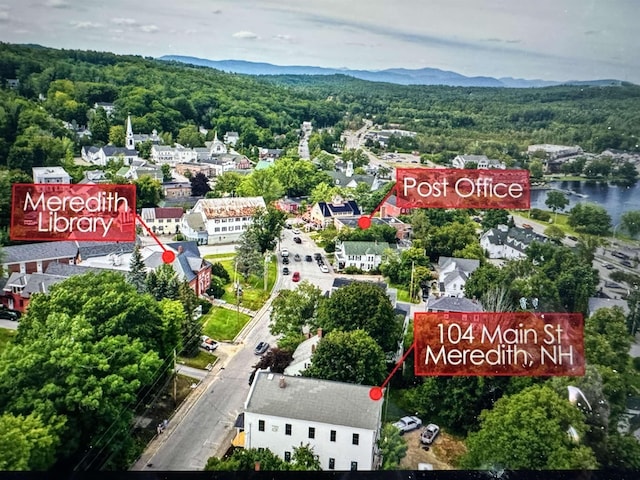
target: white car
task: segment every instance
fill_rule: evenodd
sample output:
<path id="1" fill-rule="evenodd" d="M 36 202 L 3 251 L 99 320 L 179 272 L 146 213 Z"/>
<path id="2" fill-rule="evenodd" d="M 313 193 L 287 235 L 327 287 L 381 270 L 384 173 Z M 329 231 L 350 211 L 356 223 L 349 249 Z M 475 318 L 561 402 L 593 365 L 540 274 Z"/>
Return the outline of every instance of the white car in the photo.
<path id="1" fill-rule="evenodd" d="M 405 416 L 398 421 L 392 424 L 393 426 L 399 429 L 401 435 L 408 432 L 412 431 L 420 427 L 422 423 L 421 419 L 415 416 Z"/>
<path id="2" fill-rule="evenodd" d="M 201 343 L 200 347 L 210 352 L 212 352 L 218 347 L 218 343 L 209 337 L 205 335 L 201 335 Z"/>
<path id="3" fill-rule="evenodd" d="M 320 267 L 320 270 L 324 273 L 329 273 L 329 271 L 328 267 L 324 264 L 323 263 Z"/>
<path id="4" fill-rule="evenodd" d="M 292 232 L 294 235 L 298 235 L 302 232 L 298 229 L 296 228 L 292 230 Z"/>
<path id="5" fill-rule="evenodd" d="M 289 256 L 289 253 L 287 248 L 282 248 L 281 251 L 281 256 L 284 258 Z"/>
<path id="6" fill-rule="evenodd" d="M 439 432 L 439 427 L 435 424 L 428 424 L 425 428 L 421 434 L 420 439 L 421 444 L 425 445 L 429 445 L 433 443 Z"/>

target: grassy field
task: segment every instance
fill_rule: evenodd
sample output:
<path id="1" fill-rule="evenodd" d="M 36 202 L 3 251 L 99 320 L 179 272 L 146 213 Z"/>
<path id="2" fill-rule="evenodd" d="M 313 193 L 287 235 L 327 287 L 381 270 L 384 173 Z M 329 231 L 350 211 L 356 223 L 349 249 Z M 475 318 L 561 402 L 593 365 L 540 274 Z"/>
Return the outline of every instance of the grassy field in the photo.
<path id="1" fill-rule="evenodd" d="M 204 334 L 218 341 L 232 341 L 244 326 L 250 319 L 248 315 L 220 307 L 213 307 L 205 317 L 203 327 L 203 334 Z"/>
<path id="2" fill-rule="evenodd" d="M 215 355 L 201 350 L 196 357 L 178 357 L 178 363 L 194 368 L 205 369 L 208 364 L 214 364 L 218 357 Z"/>
<path id="3" fill-rule="evenodd" d="M 4 349 L 5 347 L 13 338 L 16 334 L 18 332 L 15 330 L 0 328 L 0 354 Z"/>

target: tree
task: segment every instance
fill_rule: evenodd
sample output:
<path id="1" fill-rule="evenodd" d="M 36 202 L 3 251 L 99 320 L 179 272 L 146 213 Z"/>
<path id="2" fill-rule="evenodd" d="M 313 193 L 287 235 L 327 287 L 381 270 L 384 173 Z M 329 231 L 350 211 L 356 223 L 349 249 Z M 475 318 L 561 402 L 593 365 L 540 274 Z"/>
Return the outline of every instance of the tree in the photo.
<path id="1" fill-rule="evenodd" d="M 581 437 L 587 429 L 580 411 L 548 387 L 536 385 L 525 389 L 516 394 L 503 397 L 495 403 L 493 409 L 484 411 L 480 416 L 481 426 L 479 431 L 471 433 L 467 440 L 468 451 L 461 461 L 462 468 L 495 468 L 536 470 L 545 469 L 592 469 L 598 467 L 593 451 L 587 447 L 574 442 L 567 432 L 571 426 Z"/>
<path id="2" fill-rule="evenodd" d="M 539 180 L 543 178 L 544 170 L 543 163 L 539 160 L 534 160 L 529 163 L 529 168 L 531 179 L 535 180 Z"/>
<path id="3" fill-rule="evenodd" d="M 345 332 L 338 330 L 330 332 L 320 341 L 312 358 L 312 365 L 303 372 L 304 376 L 336 381 L 368 385 L 380 385 L 386 376 L 385 354 L 376 341 L 363 330 L 359 329 Z"/>
<path id="4" fill-rule="evenodd" d="M 133 285 L 139 293 L 144 293 L 146 289 L 146 278 L 147 276 L 146 267 L 142 259 L 139 244 L 134 247 L 130 261 L 130 267 L 127 276 L 128 281 Z"/>
<path id="5" fill-rule="evenodd" d="M 34 412 L 27 416 L 4 413 L 0 418 L 0 470 L 7 471 L 21 471 L 28 470 L 35 471 L 48 469 L 55 461 L 55 452 L 59 442 L 59 438 L 54 429 L 43 422 L 41 415 Z"/>
<path id="6" fill-rule="evenodd" d="M 586 203 L 579 203 L 572 208 L 569 213 L 568 224 L 578 232 L 602 236 L 607 235 L 611 228 L 611 217 L 604 208 L 598 205 Z"/>
<path id="7" fill-rule="evenodd" d="M 258 463 L 261 471 L 281 471 L 290 470 L 290 464 L 286 462 L 268 449 L 245 449 L 243 448 L 234 450 L 230 457 L 221 459 L 214 457 L 209 458 L 204 469 L 206 471 L 254 471 Z"/>
<path id="8" fill-rule="evenodd" d="M 557 210 L 563 210 L 569 203 L 569 201 L 564 193 L 559 191 L 552 190 L 547 192 L 547 196 L 545 201 L 545 205 L 550 208 L 556 215 L 557 220 Z"/>
<path id="9" fill-rule="evenodd" d="M 191 196 L 203 196 L 212 189 L 209 186 L 207 177 L 201 172 L 199 172 L 190 179 L 191 187 Z"/>
<path id="10" fill-rule="evenodd" d="M 482 218 L 481 225 L 484 230 L 488 230 L 492 228 L 495 228 L 499 225 L 507 225 L 509 218 L 509 214 L 506 210 L 498 209 L 489 209 L 484 211 Z"/>
<path id="11" fill-rule="evenodd" d="M 245 232 L 244 235 L 252 238 L 259 247 L 259 251 L 263 254 L 268 251 L 272 251 L 275 247 L 285 223 L 286 217 L 285 213 L 271 205 L 267 205 L 266 209 L 259 208 L 254 213 L 251 223 Z"/>
<path id="12" fill-rule="evenodd" d="M 634 164 L 628 161 L 623 161 L 618 167 L 617 172 L 617 176 L 621 178 L 619 182 L 623 185 L 632 185 L 636 183 L 639 175 L 637 170 Z"/>
<path id="13" fill-rule="evenodd" d="M 628 211 L 623 213 L 621 217 L 621 224 L 624 229 L 628 232 L 631 237 L 634 237 L 640 233 L 640 211 Z"/>
<path id="14" fill-rule="evenodd" d="M 126 134 L 124 126 L 120 125 L 112 125 L 109 130 L 109 143 L 115 146 L 120 147 L 124 147 L 126 140 Z"/>
<path id="15" fill-rule="evenodd" d="M 195 293 L 186 280 L 183 280 L 178 287 L 178 299 L 183 310 L 183 316 L 176 314 L 175 318 L 180 318 L 181 336 L 183 340 L 183 353 L 187 356 L 194 356 L 198 354 L 198 349 L 200 342 L 200 338 L 202 334 L 202 323 L 200 318 L 196 317 L 195 310 L 199 304 L 199 300 Z"/>
<path id="16" fill-rule="evenodd" d="M 452 256 L 455 251 L 464 249 L 468 244 L 478 242 L 475 227 L 472 223 L 461 223 L 456 221 L 454 222 L 432 230 L 430 234 L 425 240 L 425 246 L 431 259 L 434 260 L 441 256 Z"/>
<path id="17" fill-rule="evenodd" d="M 292 470 L 301 471 L 321 471 L 321 466 L 318 455 L 314 454 L 312 446 L 308 443 L 305 445 L 301 444 L 297 447 L 293 446 L 292 465 Z"/>
<path id="18" fill-rule="evenodd" d="M 161 168 L 163 176 L 163 181 L 167 182 L 172 180 L 171 166 L 170 165 L 165 163 L 166 164 L 162 164 Z"/>
<path id="19" fill-rule="evenodd" d="M 276 347 L 268 350 L 265 354 L 261 356 L 259 361 L 253 366 L 255 375 L 255 370 L 269 368 L 270 371 L 274 373 L 283 373 L 285 369 L 291 362 L 293 355 L 291 350 L 278 348 Z"/>
<path id="20" fill-rule="evenodd" d="M 110 127 L 106 111 L 100 106 L 91 116 L 88 125 L 88 127 L 91 132 L 92 141 L 105 144 L 109 142 Z"/>
<path id="21" fill-rule="evenodd" d="M 159 306 L 149 295 L 139 295 L 120 273 L 105 272 L 98 274 L 91 273 L 72 277 L 51 287 L 49 293 L 32 295 L 28 314 L 22 318 L 19 333 L 0 361 L 0 410 L 15 415 L 40 414 L 43 423 L 60 437 L 55 459 L 63 465 L 82 463 L 81 468 L 100 466 L 112 458 L 118 459 L 116 468 L 128 465 L 128 453 L 133 446 L 130 428 L 137 396 L 143 388 L 153 385 L 165 355 L 172 350 L 178 339 L 168 338 L 164 330 Z M 84 449 L 89 445 L 94 446 L 90 452 Z"/>
<path id="22" fill-rule="evenodd" d="M 331 296 L 320 304 L 318 312 L 318 324 L 327 331 L 337 330 L 341 329 L 346 331 L 362 329 L 370 335 L 382 348 L 386 352 L 393 352 L 397 350 L 401 334 L 401 325 L 396 321 L 393 307 L 385 291 L 375 284 L 368 282 L 360 282 L 356 281 L 333 292 Z"/>
<path id="23" fill-rule="evenodd" d="M 280 335 L 287 336 L 299 336 L 302 332 L 302 327 L 308 324 L 311 330 L 317 328 L 317 323 L 316 319 L 318 306 L 322 298 L 322 292 L 319 288 L 304 279 L 295 290 L 280 290 L 277 296 L 272 303 L 271 320 L 269 326 L 271 333 L 276 336 Z"/>
<path id="24" fill-rule="evenodd" d="M 211 266 L 211 272 L 212 276 L 215 276 L 221 279 L 227 284 L 230 280 L 230 276 L 225 267 L 219 262 L 213 262 Z"/>
<path id="25" fill-rule="evenodd" d="M 544 234 L 555 243 L 560 244 L 565 237 L 565 233 L 561 228 L 556 225 L 550 225 L 544 230 Z"/>
<path id="26" fill-rule="evenodd" d="M 395 470 L 399 469 L 400 462 L 405 456 L 408 449 L 407 442 L 400 434 L 399 430 L 391 424 L 385 424 L 382 429 L 380 437 L 378 441 L 379 446 L 382 457 L 382 470 Z"/>
<path id="27" fill-rule="evenodd" d="M 240 238 L 240 242 L 236 247 L 236 253 L 235 260 L 236 270 L 247 280 L 251 274 L 258 276 L 263 275 L 264 263 L 264 259 L 260 250 L 260 246 L 253 235 L 247 235 L 248 231 L 245 231 Z"/>
<path id="28" fill-rule="evenodd" d="M 200 147 L 204 147 L 204 140 L 203 136 L 199 131 L 198 127 L 194 125 L 187 125 L 179 130 L 177 139 L 177 143 L 178 143 L 189 148 Z"/>
<path id="29" fill-rule="evenodd" d="M 213 191 L 219 198 L 226 195 L 234 195 L 244 176 L 236 172 L 228 171 L 217 177 Z"/>
<path id="30" fill-rule="evenodd" d="M 161 182 L 152 178 L 150 175 L 144 175 L 134 182 L 136 186 L 136 198 L 137 208 L 154 207 L 158 206 L 158 204 L 163 197 L 163 192 Z"/>
<path id="31" fill-rule="evenodd" d="M 146 291 L 150 293 L 155 299 L 159 301 L 165 298 L 174 300 L 178 299 L 178 295 L 179 283 L 176 272 L 170 264 L 163 263 L 157 268 L 148 272 L 146 280 Z"/>
<path id="32" fill-rule="evenodd" d="M 255 170 L 250 174 L 244 177 L 242 181 L 236 190 L 238 195 L 247 197 L 256 196 L 262 197 L 267 205 L 277 199 L 281 198 L 284 194 L 284 188 L 276 176 L 272 167 L 271 169 Z"/>

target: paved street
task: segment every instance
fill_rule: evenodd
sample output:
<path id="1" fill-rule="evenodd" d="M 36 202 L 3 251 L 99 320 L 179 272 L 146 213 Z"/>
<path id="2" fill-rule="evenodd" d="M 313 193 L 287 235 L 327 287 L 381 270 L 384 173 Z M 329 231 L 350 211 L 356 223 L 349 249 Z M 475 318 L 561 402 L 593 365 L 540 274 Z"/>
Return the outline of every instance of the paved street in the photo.
<path id="1" fill-rule="evenodd" d="M 202 470 L 210 456 L 223 456 L 235 433 L 233 425 L 238 414 L 242 412 L 249 389 L 248 378 L 258 357 L 252 352 L 257 342 L 265 340 L 274 346 L 277 340 L 268 332 L 270 300 L 255 316 L 236 340 L 235 344 L 220 344 L 215 353 L 221 358 L 212 371 L 207 373 L 170 423 L 166 431 L 154 439 L 145 452 L 131 470 L 163 470 L 167 471 L 186 470 Z M 288 248 L 290 255 L 290 271 L 300 271 L 301 280 L 309 280 L 324 290 L 329 290 L 333 281 L 333 274 L 322 273 L 316 263 L 304 261 L 304 255 L 322 251 L 313 247 L 313 242 L 304 233 L 300 233 L 302 244 L 293 243 L 293 231 L 284 229 L 281 243 L 277 250 Z M 296 288 L 298 284 L 292 281 L 292 275 L 284 276 L 280 275 L 273 291 Z M 303 257 L 299 263 L 292 258 L 297 252 Z M 281 259 L 278 255 L 280 273 L 282 268 Z"/>

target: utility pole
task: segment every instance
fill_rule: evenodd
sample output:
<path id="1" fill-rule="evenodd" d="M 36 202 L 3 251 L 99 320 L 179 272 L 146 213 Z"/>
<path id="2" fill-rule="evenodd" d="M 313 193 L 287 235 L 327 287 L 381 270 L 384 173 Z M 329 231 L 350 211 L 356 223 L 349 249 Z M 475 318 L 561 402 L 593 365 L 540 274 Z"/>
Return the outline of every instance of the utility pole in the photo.
<path id="1" fill-rule="evenodd" d="M 177 353 L 175 347 L 173 351 L 174 367 L 174 375 L 173 388 L 174 408 L 177 408 Z"/>
<path id="2" fill-rule="evenodd" d="M 409 292 L 410 302 L 413 302 L 413 292 L 414 272 L 414 261 L 412 261 L 411 273 L 410 284 L 410 290 Z"/>

